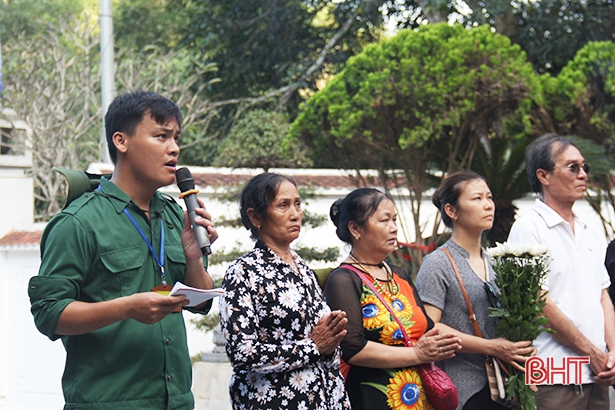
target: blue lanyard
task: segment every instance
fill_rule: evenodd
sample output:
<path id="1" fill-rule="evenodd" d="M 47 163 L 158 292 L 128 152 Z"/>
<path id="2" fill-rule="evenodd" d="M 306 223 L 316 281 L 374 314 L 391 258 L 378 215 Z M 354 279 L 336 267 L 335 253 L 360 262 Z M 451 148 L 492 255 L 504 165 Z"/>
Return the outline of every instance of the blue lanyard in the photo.
<path id="1" fill-rule="evenodd" d="M 167 284 L 165 278 L 164 268 L 165 258 L 165 238 L 164 223 L 161 217 L 160 219 L 161 231 L 160 256 L 156 255 L 152 245 L 141 228 L 136 221 L 130 214 L 126 208 L 124 208 L 123 211 L 135 227 L 147 245 L 151 253 L 154 258 L 160 269 L 161 274 L 162 284 L 166 286 Z M 99 184 L 98 190 L 103 193 L 103 191 Z"/>
<path id="2" fill-rule="evenodd" d="M 165 249 L 164 244 L 165 240 L 164 231 L 164 224 L 162 219 L 160 219 L 161 231 L 160 256 L 160 258 L 156 254 L 151 243 L 147 238 L 142 230 L 138 224 L 130 214 L 126 208 L 124 208 L 123 211 L 133 224 L 147 245 L 156 262 L 160 268 L 161 274 L 162 284 L 165 285 L 167 284 L 165 278 L 164 268 L 165 256 Z"/>

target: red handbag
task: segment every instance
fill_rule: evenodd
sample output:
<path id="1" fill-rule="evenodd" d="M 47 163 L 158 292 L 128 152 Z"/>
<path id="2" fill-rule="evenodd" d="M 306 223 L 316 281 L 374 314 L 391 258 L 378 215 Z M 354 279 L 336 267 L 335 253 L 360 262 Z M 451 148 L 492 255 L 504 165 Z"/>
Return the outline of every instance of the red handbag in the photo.
<path id="1" fill-rule="evenodd" d="M 427 398 L 431 405 L 437 410 L 455 410 L 458 405 L 458 397 L 456 388 L 449 376 L 433 363 L 426 363 L 416 366 L 420 373 Z M 376 289 L 363 272 L 351 265 L 345 263 L 344 267 L 355 272 L 380 300 L 390 313 L 397 323 L 403 335 L 406 346 L 410 347 L 414 346 L 401 322 L 389 304 Z"/>
<path id="2" fill-rule="evenodd" d="M 456 388 L 452 381 L 447 374 L 433 363 L 420 364 L 418 368 L 422 378 L 427 398 L 433 407 L 437 410 L 453 410 L 457 408 L 458 404 L 458 397 Z"/>

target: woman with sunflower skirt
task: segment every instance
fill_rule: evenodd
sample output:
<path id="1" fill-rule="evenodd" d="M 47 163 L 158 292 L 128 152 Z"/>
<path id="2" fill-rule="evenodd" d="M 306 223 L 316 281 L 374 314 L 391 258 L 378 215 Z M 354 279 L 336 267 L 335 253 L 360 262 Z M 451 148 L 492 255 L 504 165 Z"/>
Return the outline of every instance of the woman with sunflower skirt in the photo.
<path id="1" fill-rule="evenodd" d="M 353 410 L 378 410 L 383 409 L 406 410 L 428 410 L 433 408 L 427 399 L 417 365 L 452 358 L 461 347 L 460 342 L 455 333 L 441 334 L 427 314 L 407 271 L 400 267 L 389 265 L 383 260 L 397 247 L 397 217 L 392 199 L 387 195 L 375 189 L 361 188 L 352 192 L 332 205 L 330 215 L 340 239 L 350 245 L 351 250 L 347 258 L 328 278 L 325 289 L 326 300 L 332 309 L 345 311 L 348 322 L 346 327 L 347 333 L 341 343 L 343 360 L 351 366 L 346 378 L 346 386 Z M 414 345 L 411 349 L 405 346 L 403 334 L 397 322 L 371 288 L 363 283 L 356 270 L 367 276 L 372 286 L 392 308 Z"/>

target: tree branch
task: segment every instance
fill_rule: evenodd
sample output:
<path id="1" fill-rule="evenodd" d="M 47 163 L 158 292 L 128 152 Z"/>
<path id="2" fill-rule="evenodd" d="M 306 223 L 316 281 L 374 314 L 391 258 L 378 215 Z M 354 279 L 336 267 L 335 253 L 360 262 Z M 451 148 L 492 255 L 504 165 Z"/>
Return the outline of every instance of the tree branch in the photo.
<path id="1" fill-rule="evenodd" d="M 346 19 L 344 23 L 323 48 L 319 54 L 318 58 L 294 81 L 287 85 L 268 92 L 258 97 L 248 97 L 228 99 L 211 103 L 212 108 L 216 108 L 229 105 L 244 104 L 251 106 L 257 105 L 270 99 L 280 96 L 280 101 L 278 104 L 278 109 L 285 104 L 293 93 L 298 90 L 306 79 L 322 68 L 328 54 L 338 43 L 350 29 L 365 4 L 374 2 L 376 0 L 362 0 L 357 6 L 354 12 Z"/>
<path id="2" fill-rule="evenodd" d="M 268 16 L 273 10 L 277 5 L 278 1 L 279 0 L 274 0 L 267 10 L 261 14 L 258 15 L 252 19 L 238 25 L 242 29 L 243 29 L 264 18 Z"/>

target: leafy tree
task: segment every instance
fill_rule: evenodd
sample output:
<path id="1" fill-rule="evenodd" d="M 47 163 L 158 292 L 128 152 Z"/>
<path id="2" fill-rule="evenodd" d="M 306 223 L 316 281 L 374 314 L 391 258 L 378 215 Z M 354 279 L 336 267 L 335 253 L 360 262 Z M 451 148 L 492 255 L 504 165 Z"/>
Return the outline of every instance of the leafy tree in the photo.
<path id="1" fill-rule="evenodd" d="M 414 31 L 402 31 L 393 38 L 366 47 L 362 53 L 350 59 L 345 69 L 322 90 L 308 100 L 291 130 L 291 136 L 309 144 L 319 153 L 329 152 L 329 158 L 339 157 L 338 167 L 348 168 L 371 166 L 381 171 L 381 179 L 389 183 L 404 183 L 411 195 L 417 241 L 421 241 L 421 227 L 419 223 L 420 201 L 428 180 L 428 172 L 432 167 L 447 172 L 470 168 L 480 140 L 492 134 L 506 134 L 513 124 L 522 127 L 515 131 L 522 134 L 531 130 L 531 107 L 540 96 L 532 93 L 541 89 L 531 66 L 518 46 L 512 45 L 506 37 L 492 33 L 487 25 L 469 30 L 460 25 L 431 24 Z M 393 173 L 394 169 L 401 170 L 400 176 Z"/>
<path id="2" fill-rule="evenodd" d="M 258 107 L 268 110 L 285 111 L 293 118 L 301 101 L 317 89 L 319 81 L 338 71 L 350 56 L 361 50 L 364 45 L 381 36 L 386 15 L 400 15 L 404 12 L 420 10 L 415 0 L 394 1 L 390 0 L 353 0 L 346 2 L 331 0 L 231 0 L 227 1 L 211 0 L 196 2 L 189 0 L 180 0 L 185 19 L 182 45 L 201 57 L 202 61 L 214 62 L 221 68 L 217 75 L 222 81 L 209 88 L 210 94 L 219 102 L 220 114 L 211 125 L 223 139 L 245 111 Z M 415 27 L 419 20 L 406 18 L 402 24 Z M 177 3 L 169 4 L 177 9 Z"/>
<path id="3" fill-rule="evenodd" d="M 141 89 L 156 92 L 175 102 L 179 107 L 182 113 L 182 134 L 180 140 L 180 162 L 188 164 L 199 164 L 207 153 L 193 148 L 199 144 L 213 151 L 211 147 L 217 135 L 210 130 L 211 123 L 218 113 L 217 109 L 208 98 L 206 91 L 207 87 L 217 80 L 213 78 L 208 84 L 202 81 L 202 77 L 218 70 L 214 64 L 207 65 L 196 63 L 186 50 L 167 50 L 166 48 L 152 45 L 144 48 L 136 53 L 129 50 L 121 50 L 117 53 L 118 67 L 116 71 L 116 80 L 119 92 Z"/>
<path id="4" fill-rule="evenodd" d="M 486 23 L 521 46 L 537 71 L 557 74 L 578 49 L 591 40 L 613 40 L 613 0 L 592 0 L 588 1 L 552 0 L 514 2 L 495 0 L 467 0 L 463 2 L 447 0 L 405 0 L 401 1 L 355 0 L 344 2 L 325 0 L 205 1 L 181 0 L 180 6 L 168 0 L 129 0 L 118 5 L 116 31 L 121 34 L 120 40 L 139 48 L 150 42 L 180 45 L 199 55 L 202 61 L 218 63 L 221 71 L 203 76 L 205 81 L 217 78 L 223 80 L 208 87 L 209 95 L 217 101 L 218 116 L 212 119 L 211 128 L 219 138 L 225 137 L 245 109 L 265 103 L 268 110 L 284 108 L 294 118 L 299 103 L 318 89 L 319 82 L 339 72 L 349 57 L 357 53 L 367 44 L 381 38 L 384 23 L 391 20 L 397 28 L 418 28 L 421 24 L 457 20 L 468 28 Z M 216 151 L 214 146 L 199 147 L 198 164 L 209 164 Z M 316 158 L 317 166 L 322 158 L 319 154 Z"/>
<path id="5" fill-rule="evenodd" d="M 344 40 L 357 24 L 359 14 L 366 10 L 372 10 L 376 0 L 362 0 L 353 2 L 349 7 L 332 2 L 320 4 L 295 0 L 252 1 L 246 2 L 209 0 L 200 2 L 157 0 L 150 6 L 150 2 L 142 0 L 130 0 L 121 4 L 114 13 L 117 17 L 117 31 L 122 35 L 119 44 L 132 49 L 140 49 L 151 42 L 180 48 L 198 56 L 202 65 L 216 64 L 221 68 L 218 73 L 209 72 L 203 75 L 201 84 L 207 84 L 207 92 L 217 100 L 212 106 L 216 111 L 216 116 L 211 117 L 210 140 L 214 141 L 226 136 L 245 110 L 260 104 L 266 104 L 271 111 L 278 99 L 280 107 L 296 107 L 302 98 L 299 94 L 300 89 L 312 87 L 324 68 L 336 63 L 337 54 L 344 61 L 356 48 L 350 50 Z M 199 144 L 192 159 L 202 165 L 210 164 L 216 152 L 215 144 Z M 334 16 L 343 16 L 344 21 L 335 20 Z M 223 81 L 218 83 L 211 81 L 219 78 Z M 175 46 L 178 36 L 182 41 Z"/>
<path id="6" fill-rule="evenodd" d="M 84 6 L 83 2 L 77 2 L 73 0 L 4 0 L 0 2 L 0 41 L 5 44 L 9 43 L 13 40 L 17 40 L 19 36 L 24 37 L 32 37 L 38 35 L 47 30 L 48 23 L 56 23 L 67 20 L 72 16 L 77 16 L 84 10 Z"/>
<path id="7" fill-rule="evenodd" d="M 99 42 L 95 32 L 96 26 L 77 20 L 70 24 L 66 23 L 50 24 L 42 36 L 21 35 L 4 46 L 4 91 L 0 100 L 0 107 L 12 109 L 32 129 L 30 133 L 11 135 L 17 150 L 30 149 L 33 156 L 33 167 L 31 174 L 35 182 L 36 220 L 46 220 L 59 211 L 64 201 L 63 189 L 64 179 L 50 170 L 54 166 L 84 170 L 90 162 L 98 162 L 102 155 L 101 139 L 99 51 Z M 116 78 L 119 92 L 136 89 L 144 89 L 157 92 L 175 101 L 181 109 L 184 121 L 181 142 L 184 149 L 207 140 L 209 123 L 216 112 L 202 92 L 207 84 L 199 84 L 203 74 L 216 68 L 213 66 L 195 66 L 186 53 L 162 50 L 152 46 L 124 58 L 122 52 L 117 54 L 119 60 Z M 185 153 L 191 154 L 187 148 L 182 155 L 182 161 L 186 158 Z"/>
<path id="8" fill-rule="evenodd" d="M 59 211 L 63 203 L 62 194 L 64 180 L 50 170 L 54 166 L 82 169 L 99 158 L 100 123 L 99 74 L 95 56 L 98 51 L 98 41 L 88 24 L 74 29 L 63 23 L 59 26 L 50 26 L 43 36 L 30 37 L 24 34 L 4 45 L 4 90 L 0 105 L 14 110 L 19 118 L 26 122 L 31 131 L 15 141 L 16 146 L 32 151 L 33 167 L 30 172 L 35 182 L 36 220 L 45 220 Z"/>
<path id="9" fill-rule="evenodd" d="M 612 0 L 589 0 L 585 1 L 567 0 L 515 1 L 487 0 L 467 0 L 463 2 L 440 0 L 429 0 L 424 2 L 429 8 L 449 17 L 455 17 L 457 21 L 469 26 L 480 24 L 489 24 L 498 32 L 509 37 L 514 43 L 519 44 L 527 54 L 527 58 L 538 72 L 556 75 L 574 56 L 577 51 L 590 41 L 613 41 L 615 37 L 615 7 Z"/>
<path id="10" fill-rule="evenodd" d="M 591 41 L 613 41 L 615 37 L 615 7 L 612 0 L 590 0 L 586 1 L 566 0 L 542 0 L 538 2 L 518 2 L 518 8 L 515 12 L 515 22 L 514 31 L 504 31 L 503 33 L 510 36 L 513 42 L 520 44 L 537 71 L 558 74 L 563 67 L 575 56 L 576 52 Z"/>
<path id="11" fill-rule="evenodd" d="M 612 194 L 614 186 L 610 170 L 615 159 L 615 45 L 611 42 L 590 42 L 577 52 L 574 58 L 561 71 L 557 77 L 545 78 L 545 113 L 546 122 L 552 126 L 548 131 L 563 135 L 571 135 L 577 137 L 576 144 L 592 167 L 590 182 L 594 193 L 585 197 L 601 217 L 607 236 L 615 235 L 615 230 L 609 222 L 608 214 L 615 210 L 615 198 Z"/>
<path id="12" fill-rule="evenodd" d="M 183 6 L 191 9 L 191 18 L 185 27 L 184 44 L 201 52 L 204 58 L 218 62 L 223 81 L 214 88 L 224 98 L 253 96 L 271 89 L 276 89 L 286 85 L 296 66 L 293 62 L 303 60 L 310 50 L 324 45 L 323 40 L 316 35 L 318 30 L 310 24 L 317 10 L 310 13 L 304 9 L 301 1 L 269 0 L 271 1 L 205 1 L 201 2 L 183 1 Z M 316 40 L 317 44 L 309 44 Z"/>
<path id="13" fill-rule="evenodd" d="M 402 2 L 370 0 L 355 0 L 344 2 L 325 0 L 230 0 L 226 1 L 208 0 L 199 2 L 181 0 L 190 18 L 184 32 L 184 44 L 201 52 L 203 56 L 216 62 L 220 67 L 220 74 L 224 81 L 216 86 L 224 98 L 252 96 L 293 83 L 304 72 L 319 58 L 320 52 L 334 36 L 340 35 L 326 56 L 329 70 L 344 63 L 348 57 L 360 50 L 363 45 L 379 37 L 383 21 L 382 7 L 386 6 L 390 13 L 394 13 L 402 7 L 416 7 L 416 2 L 406 0 Z M 303 79 L 302 87 L 315 88 L 315 81 L 318 76 Z M 352 27 L 344 31 L 339 30 L 351 18 Z"/>
<path id="14" fill-rule="evenodd" d="M 235 167 L 262 168 L 267 172 L 270 167 L 304 167 L 310 165 L 307 149 L 303 143 L 289 144 L 282 144 L 290 128 L 290 124 L 285 116 L 281 113 L 258 110 L 248 112 L 237 124 L 219 146 L 219 154 L 214 162 L 214 166 L 226 166 Z"/>
<path id="15" fill-rule="evenodd" d="M 155 45 L 166 51 L 178 48 L 178 44 L 181 39 L 180 33 L 185 23 L 184 10 L 173 2 L 166 0 L 124 0 L 113 5 L 113 26 L 115 42 L 121 49 L 140 50 L 151 45 Z"/>
<path id="16" fill-rule="evenodd" d="M 592 140 L 601 145 L 611 145 L 613 136 L 615 132 L 615 44 L 611 42 L 592 42 L 583 47 L 567 65 L 562 70 L 557 77 L 546 80 L 545 93 L 547 97 L 546 105 L 553 123 L 554 131 L 562 135 L 571 134 Z"/>

